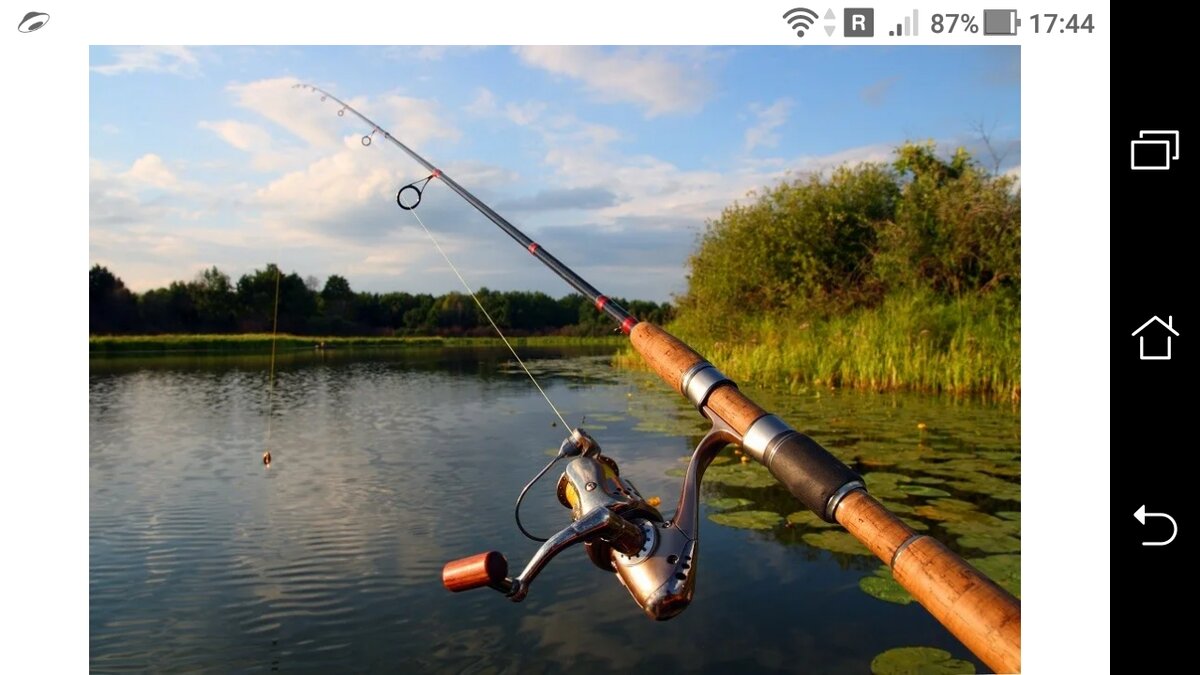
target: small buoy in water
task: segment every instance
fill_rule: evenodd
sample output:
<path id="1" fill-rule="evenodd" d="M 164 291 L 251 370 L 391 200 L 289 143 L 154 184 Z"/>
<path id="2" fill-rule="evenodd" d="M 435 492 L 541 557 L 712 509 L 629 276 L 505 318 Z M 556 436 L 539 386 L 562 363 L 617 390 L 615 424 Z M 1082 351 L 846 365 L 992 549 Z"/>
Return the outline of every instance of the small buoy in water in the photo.
<path id="1" fill-rule="evenodd" d="M 917 425 L 918 430 L 923 432 L 927 429 L 927 425 L 923 422 L 919 422 Z"/>
<path id="2" fill-rule="evenodd" d="M 661 505 L 661 498 L 657 496 L 653 496 L 647 499 L 647 504 L 652 507 L 657 507 Z"/>
<path id="3" fill-rule="evenodd" d="M 264 465 L 269 466 L 272 460 L 271 458 L 271 454 L 268 450 L 262 454 L 262 461 Z"/>
<path id="4" fill-rule="evenodd" d="M 750 462 L 750 458 L 746 455 L 742 455 L 741 458 L 741 463 L 746 464 Z"/>

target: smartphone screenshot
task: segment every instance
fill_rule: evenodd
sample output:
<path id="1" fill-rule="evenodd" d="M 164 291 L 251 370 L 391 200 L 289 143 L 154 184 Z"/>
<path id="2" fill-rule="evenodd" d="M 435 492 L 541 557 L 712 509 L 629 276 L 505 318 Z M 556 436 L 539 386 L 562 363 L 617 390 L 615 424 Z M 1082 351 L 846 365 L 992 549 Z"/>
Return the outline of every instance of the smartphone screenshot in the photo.
<path id="1" fill-rule="evenodd" d="M 200 5 L 13 6 L 3 38 L 9 239 L 3 250 L 9 342 L 4 564 L 17 626 L 6 662 L 15 670 L 130 671 L 874 673 L 1104 672 L 1127 650 L 1146 671 L 1179 668 L 1166 599 L 1182 578 L 1189 517 L 1162 450 L 1178 444 L 1177 398 L 1190 354 L 1185 247 L 1177 204 L 1191 174 L 1176 64 L 1163 37 L 1120 31 L 1118 73 L 1109 72 L 1115 17 L 1106 3 L 651 4 L 620 1 L 591 6 L 544 2 L 274 8 L 217 1 Z"/>

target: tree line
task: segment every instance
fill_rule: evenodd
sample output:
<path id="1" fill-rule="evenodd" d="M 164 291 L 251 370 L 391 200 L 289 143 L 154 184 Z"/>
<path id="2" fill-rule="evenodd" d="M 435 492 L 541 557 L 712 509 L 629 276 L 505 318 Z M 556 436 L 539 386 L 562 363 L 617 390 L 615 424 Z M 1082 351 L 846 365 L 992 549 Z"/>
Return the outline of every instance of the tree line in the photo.
<path id="1" fill-rule="evenodd" d="M 453 292 L 442 295 L 401 292 L 375 293 L 354 291 L 346 277 L 330 275 L 322 287 L 313 276 L 306 279 L 294 272 L 285 274 L 273 262 L 234 281 L 216 267 L 201 271 L 192 281 L 179 281 L 138 294 L 130 291 L 119 277 L 102 265 L 93 265 L 89 274 L 89 329 L 92 334 L 240 333 L 269 332 L 272 328 L 278 286 L 278 331 L 298 335 L 380 336 L 432 335 L 490 335 L 493 330 L 468 294 Z M 497 291 L 481 287 L 476 296 L 507 335 L 602 335 L 612 332 L 611 321 L 582 296 L 574 293 L 557 299 L 538 291 Z M 661 324 L 672 318 L 671 304 L 613 298 L 640 318 Z"/>

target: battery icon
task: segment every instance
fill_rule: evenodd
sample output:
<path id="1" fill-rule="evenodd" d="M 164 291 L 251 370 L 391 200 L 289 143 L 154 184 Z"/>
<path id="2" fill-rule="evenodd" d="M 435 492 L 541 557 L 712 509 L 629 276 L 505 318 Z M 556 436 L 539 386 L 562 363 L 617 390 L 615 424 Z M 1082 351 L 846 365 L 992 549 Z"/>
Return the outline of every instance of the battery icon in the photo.
<path id="1" fill-rule="evenodd" d="M 983 13 L 983 35 L 1016 36 L 1018 27 L 1022 24 L 1017 15 L 1017 10 L 1003 9 L 985 9 Z"/>

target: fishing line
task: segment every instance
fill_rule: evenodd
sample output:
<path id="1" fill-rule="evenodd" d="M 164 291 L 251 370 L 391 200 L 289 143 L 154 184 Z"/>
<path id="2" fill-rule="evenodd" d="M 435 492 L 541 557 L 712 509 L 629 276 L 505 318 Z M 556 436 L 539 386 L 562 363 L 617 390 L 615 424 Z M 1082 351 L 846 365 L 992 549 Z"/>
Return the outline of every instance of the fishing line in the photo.
<path id="1" fill-rule="evenodd" d="M 278 315 L 281 279 L 281 269 L 276 265 L 276 273 L 275 294 L 273 312 L 271 350 L 269 363 L 268 402 L 267 410 L 268 420 L 262 460 L 264 465 L 269 466 L 271 462 L 271 455 L 270 451 L 274 412 L 274 389 L 277 339 L 278 329 Z"/>
<path id="2" fill-rule="evenodd" d="M 429 228 L 422 221 L 414 208 L 405 208 L 411 213 L 430 239 L 438 251 L 458 278 L 465 289 L 524 371 L 528 376 L 551 408 L 565 429 L 571 428 L 545 391 L 512 346 L 463 276 L 453 263 Z"/>

